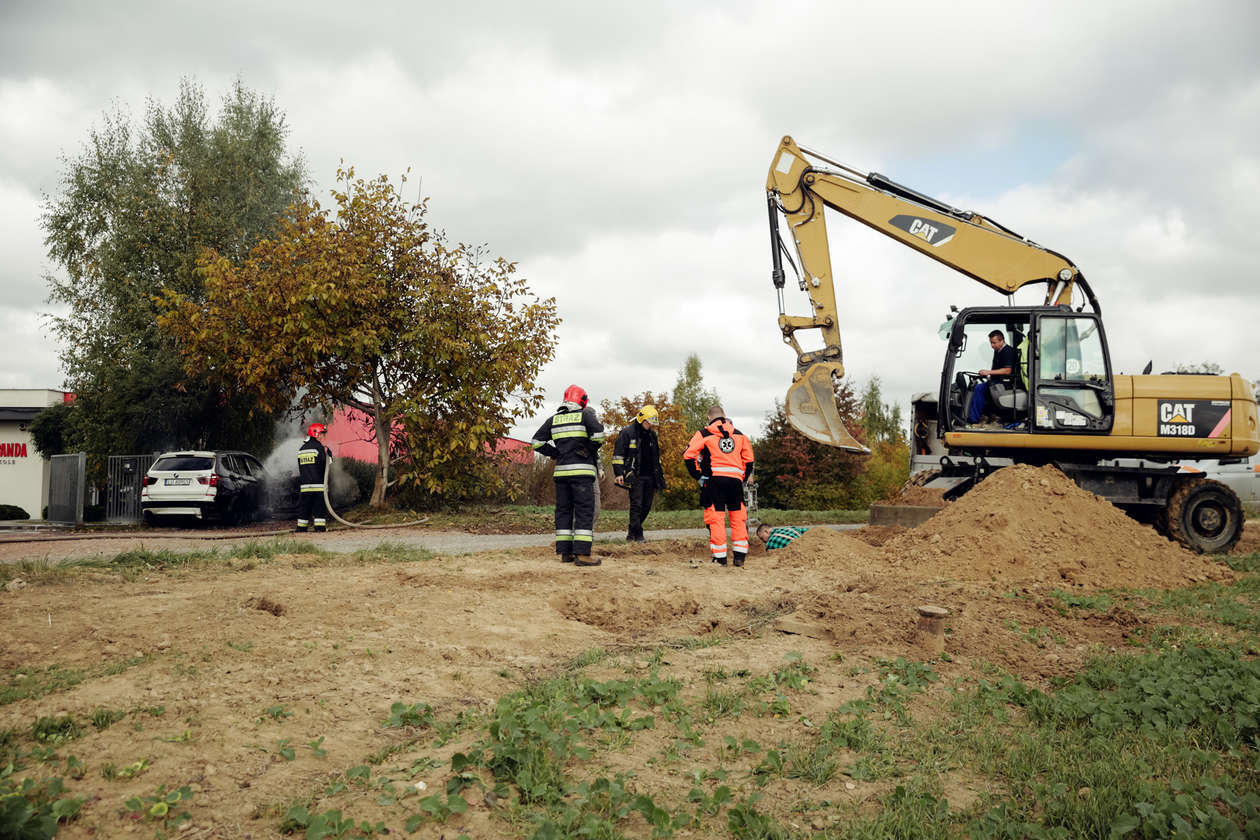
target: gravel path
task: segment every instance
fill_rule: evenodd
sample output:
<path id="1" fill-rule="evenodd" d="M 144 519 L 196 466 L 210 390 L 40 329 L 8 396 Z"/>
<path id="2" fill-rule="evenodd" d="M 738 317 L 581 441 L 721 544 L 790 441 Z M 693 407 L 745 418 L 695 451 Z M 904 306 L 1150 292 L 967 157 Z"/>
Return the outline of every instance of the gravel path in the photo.
<path id="1" fill-rule="evenodd" d="M 62 560 L 112 556 L 125 551 L 137 549 L 184 551 L 199 549 L 220 549 L 278 536 L 289 536 L 308 541 L 328 551 L 350 553 L 386 543 L 399 544 L 446 554 L 460 554 L 519 547 L 552 545 L 553 537 L 549 534 L 475 534 L 457 531 L 433 531 L 420 527 L 363 529 L 340 528 L 326 533 L 297 535 L 290 530 L 269 529 L 265 524 L 256 528 L 200 532 L 171 529 L 156 529 L 125 534 L 95 533 L 72 533 L 43 530 L 25 531 L 14 529 L 0 531 L 0 564 L 27 561 L 58 562 Z M 708 534 L 706 528 L 645 530 L 647 540 L 704 539 Z M 596 543 L 618 543 L 624 541 L 624 533 L 618 532 L 597 532 Z M 828 525 L 833 529 L 848 530 L 860 525 Z"/>

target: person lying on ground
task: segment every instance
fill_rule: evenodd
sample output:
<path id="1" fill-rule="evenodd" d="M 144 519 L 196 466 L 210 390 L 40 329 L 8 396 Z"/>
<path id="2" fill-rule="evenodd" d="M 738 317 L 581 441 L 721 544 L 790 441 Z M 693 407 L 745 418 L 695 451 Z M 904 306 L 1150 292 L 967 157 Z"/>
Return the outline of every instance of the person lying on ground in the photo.
<path id="1" fill-rule="evenodd" d="M 773 527 L 762 523 L 756 530 L 756 535 L 760 541 L 764 543 L 767 551 L 786 547 L 810 529 L 806 527 L 783 526 Z"/>

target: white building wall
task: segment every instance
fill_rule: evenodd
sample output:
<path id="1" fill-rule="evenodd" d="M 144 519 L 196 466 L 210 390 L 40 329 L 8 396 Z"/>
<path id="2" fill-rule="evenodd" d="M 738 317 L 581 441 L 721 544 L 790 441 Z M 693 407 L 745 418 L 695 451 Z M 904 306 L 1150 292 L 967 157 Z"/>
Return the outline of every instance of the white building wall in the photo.
<path id="1" fill-rule="evenodd" d="M 30 416 L 48 406 L 65 402 L 65 391 L 34 389 L 0 389 L 0 415 L 21 414 L 18 418 L 0 419 L 0 504 L 16 505 L 24 509 L 32 519 L 41 519 L 48 499 L 50 463 L 36 452 L 32 436 L 28 430 Z"/>

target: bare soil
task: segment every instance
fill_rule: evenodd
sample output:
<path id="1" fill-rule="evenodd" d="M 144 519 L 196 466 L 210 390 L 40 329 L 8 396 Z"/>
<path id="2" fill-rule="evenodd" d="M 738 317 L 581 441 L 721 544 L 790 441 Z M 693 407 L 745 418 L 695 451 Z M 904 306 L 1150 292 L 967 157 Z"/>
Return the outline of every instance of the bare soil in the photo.
<path id="1" fill-rule="evenodd" d="M 1121 645 L 1143 620 L 1120 609 L 1064 615 L 1052 593 L 1126 587 L 1163 589 L 1234 577 L 1225 565 L 1179 548 L 1049 468 L 1011 467 L 1000 471 L 917 529 L 865 529 L 847 534 L 816 526 L 789 548 L 770 553 L 756 549 L 743 569 L 710 564 L 703 541 L 680 540 L 597 547 L 604 565 L 582 569 L 559 563 L 547 547 L 442 557 L 421 563 L 356 565 L 299 553 L 263 564 L 242 559 L 211 570 L 159 571 L 133 579 L 98 571 L 57 583 L 0 590 L 0 666 L 11 685 L 54 666 L 98 674 L 112 663 L 120 673 L 87 679 L 73 688 L 0 706 L 0 728 L 28 732 L 38 717 L 68 715 L 86 722 L 98 708 L 127 711 L 124 720 L 58 747 L 61 761 L 72 754 L 87 766 L 86 776 L 66 783 L 76 795 L 89 797 L 80 817 L 62 828 L 62 838 L 154 836 L 155 826 L 125 816 L 124 800 L 187 784 L 194 791 L 191 826 L 179 838 L 279 837 L 280 818 L 293 801 L 312 799 L 315 811 L 335 807 L 398 830 L 407 811 L 381 802 L 373 788 L 324 794 L 329 783 L 407 739 L 406 732 L 381 727 L 393 702 L 428 703 L 440 719 L 493 708 L 496 700 L 594 647 L 623 653 L 633 663 L 664 647 L 668 675 L 698 686 L 717 668 L 772 672 L 794 651 L 818 669 L 800 714 L 818 719 L 866 689 L 860 666 L 880 658 L 921 657 L 917 606 L 946 608 L 946 660 L 934 665 L 947 679 L 992 664 L 1036 683 L 1074 672 L 1092 652 Z M 605 758 L 609 772 L 633 770 L 639 788 L 681 803 L 690 785 L 683 768 L 656 761 L 667 744 L 645 732 Z M 498 805 L 478 800 L 467 814 L 420 828 L 419 837 L 501 836 L 507 825 L 493 815 Z M 772 744 L 798 717 L 792 720 L 740 719 L 739 729 L 719 720 L 708 734 L 715 755 L 726 732 Z M 873 798 L 879 787 L 838 778 L 833 790 L 809 794 L 839 802 Z M 436 751 L 426 740 L 405 747 L 374 768 L 405 767 Z M 770 811 L 793 801 L 795 780 L 778 779 L 763 789 Z M 147 759 L 148 768 L 132 778 L 104 779 L 101 768 Z M 440 791 L 449 768 L 422 771 L 411 780 Z M 1260 530 L 1252 525 L 1240 548 L 1260 549 Z M 677 639 L 724 639 L 714 647 L 683 646 Z M 795 634 L 774 631 L 775 619 L 791 619 Z"/>

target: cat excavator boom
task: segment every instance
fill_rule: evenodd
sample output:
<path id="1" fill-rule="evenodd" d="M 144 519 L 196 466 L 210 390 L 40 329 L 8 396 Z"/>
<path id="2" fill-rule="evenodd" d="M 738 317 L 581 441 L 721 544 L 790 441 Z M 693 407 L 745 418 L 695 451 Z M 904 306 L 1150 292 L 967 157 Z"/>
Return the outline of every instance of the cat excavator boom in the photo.
<path id="1" fill-rule="evenodd" d="M 865 173 L 798 146 L 790 136 L 782 139 L 769 173 L 766 188 L 772 246 L 772 280 L 779 297 L 779 325 L 785 341 L 797 352 L 797 370 L 787 396 L 787 418 L 801 433 L 815 440 L 860 453 L 867 450 L 847 432 L 835 409 L 833 379 L 845 374 L 824 209 L 829 207 L 1006 295 L 1030 284 L 1046 284 L 1046 303 L 1070 304 L 1073 291 L 1079 288 L 1097 313 L 1099 306 L 1082 273 L 1067 257 L 1040 246 L 980 214 L 957 209 L 876 173 Z M 806 317 L 785 314 L 783 257 L 791 258 L 780 234 L 780 215 L 785 219 L 800 260 L 799 287 L 809 295 L 811 314 Z M 819 329 L 823 343 L 822 349 L 804 351 L 796 338 L 797 331 Z M 833 167 L 820 169 L 815 162 Z"/>

